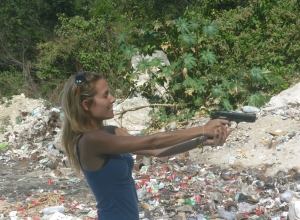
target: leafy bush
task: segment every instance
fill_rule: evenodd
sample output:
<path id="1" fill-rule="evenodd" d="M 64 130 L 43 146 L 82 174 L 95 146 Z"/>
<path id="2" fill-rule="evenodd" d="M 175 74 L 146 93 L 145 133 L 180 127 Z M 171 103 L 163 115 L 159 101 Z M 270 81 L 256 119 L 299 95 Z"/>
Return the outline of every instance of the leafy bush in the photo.
<path id="1" fill-rule="evenodd" d="M 0 69 L 5 71 L 13 56 L 22 61 L 14 64 L 27 74 L 13 70 L 1 73 L 2 84 L 0 95 L 7 96 L 26 91 L 27 85 L 22 85 L 22 81 L 38 84 L 42 97 L 56 100 L 64 80 L 72 74 L 84 71 L 101 71 L 112 86 L 112 90 L 118 98 L 124 98 L 129 95 L 138 75 L 132 70 L 131 59 L 135 54 L 149 55 L 158 49 L 165 52 L 171 64 L 170 66 L 162 66 L 159 59 L 148 60 L 144 57 L 137 66 L 139 72 L 155 72 L 147 84 L 137 89 L 153 103 L 165 104 L 165 106 L 152 112 L 154 124 L 165 123 L 169 120 L 182 120 L 216 109 L 236 109 L 244 105 L 262 106 L 273 95 L 285 89 L 299 78 L 300 47 L 298 43 L 300 39 L 299 0 L 193 0 L 189 1 L 157 0 L 152 1 L 132 0 L 122 4 L 117 0 L 107 0 L 103 1 L 63 1 L 71 7 L 64 7 L 57 11 L 67 13 L 59 16 L 58 25 L 52 39 L 52 29 L 58 22 L 51 7 L 46 7 L 42 22 L 36 31 L 30 22 L 37 16 L 34 12 L 28 21 L 22 16 L 30 14 L 24 5 L 12 4 L 21 7 L 21 19 L 10 19 L 11 23 L 6 23 L 6 18 L 13 10 L 8 0 L 2 18 L 2 45 L 15 53 L 9 57 L 5 52 L 0 58 L 5 65 Z M 168 95 L 165 99 L 159 99 L 153 95 L 154 84 L 166 87 Z M 19 30 L 16 35 L 3 35 L 6 24 L 13 30 Z M 33 76 L 32 81 L 26 80 L 25 74 Z M 23 25 L 25 20 L 30 25 L 30 29 Z M 77 13 L 82 16 L 70 17 Z M 40 53 L 36 59 L 37 48 Z M 50 22 L 47 28 L 41 28 Z M 20 41 L 19 35 L 24 37 Z M 36 48 L 36 42 L 40 42 Z"/>
<path id="2" fill-rule="evenodd" d="M 68 78 L 70 75 L 85 71 L 91 71 L 102 72 L 104 76 L 113 87 L 114 88 L 118 88 L 121 84 L 119 83 L 117 63 L 120 59 L 117 50 L 118 47 L 114 33 L 107 23 L 102 18 L 93 18 L 89 20 L 85 20 L 84 18 L 77 16 L 69 19 L 63 16 L 60 17 L 61 26 L 57 28 L 56 33 L 57 37 L 55 40 L 37 45 L 40 50 L 40 54 L 37 65 L 39 78 L 45 81 L 52 80 L 58 77 L 61 78 Z M 128 89 L 123 87 L 125 92 Z"/>
<path id="3" fill-rule="evenodd" d="M 9 70 L 11 71 L 6 71 L 0 72 L 0 89 L 1 87 L 0 93 L 0 97 L 10 97 L 14 95 L 18 95 L 21 93 L 26 93 L 26 88 L 24 84 L 24 77 L 22 72 L 19 72 L 13 69 Z"/>
<path id="4" fill-rule="evenodd" d="M 157 60 L 142 59 L 137 67 L 139 72 L 150 72 L 154 68 L 160 68 L 159 72 L 152 75 L 152 79 L 139 90 L 154 103 L 158 99 L 152 99 L 154 83 L 162 86 L 167 82 L 169 98 L 166 103 L 176 105 L 177 109 L 169 108 L 153 112 L 154 121 L 165 123 L 165 118 L 169 118 L 174 116 L 178 119 L 192 116 L 202 110 L 206 112 L 217 108 L 231 110 L 239 108 L 243 105 L 251 105 L 259 107 L 265 104 L 271 96 L 288 87 L 295 80 L 295 75 L 299 70 L 300 52 L 298 42 L 300 38 L 299 25 L 300 20 L 296 17 L 300 11 L 296 0 L 289 1 L 281 0 L 277 1 L 255 0 L 245 4 L 239 3 L 224 11 L 221 0 L 217 5 L 216 11 L 210 4 L 210 12 L 215 11 L 213 16 L 217 19 L 213 21 L 204 18 L 210 14 L 204 14 L 203 10 L 196 6 L 193 8 L 189 7 L 184 15 L 175 20 L 155 21 L 152 25 L 152 39 L 143 43 L 140 48 L 129 45 L 120 48 L 124 51 L 126 47 L 128 56 L 135 54 L 137 50 L 144 55 L 151 52 L 146 48 L 163 49 L 171 62 L 171 66 L 161 66 Z M 149 35 L 150 30 L 140 34 Z M 123 44 L 131 42 L 130 37 Z"/>
<path id="5" fill-rule="evenodd" d="M 298 18 L 299 10 L 297 0 L 287 1 L 254 1 L 252 5 L 243 8 L 239 7 L 234 10 L 224 11 L 216 20 L 219 26 L 220 34 L 215 44 L 217 49 L 216 53 L 222 63 L 221 72 L 235 72 L 241 69 L 250 69 L 256 66 L 264 70 L 262 74 L 264 80 L 261 78 L 256 82 L 258 87 L 266 93 L 271 95 L 283 89 L 287 88 L 295 74 L 299 69 L 299 63 L 300 47 L 297 45 L 300 38 L 299 26 L 300 22 Z M 254 73 L 249 73 L 251 77 Z"/>

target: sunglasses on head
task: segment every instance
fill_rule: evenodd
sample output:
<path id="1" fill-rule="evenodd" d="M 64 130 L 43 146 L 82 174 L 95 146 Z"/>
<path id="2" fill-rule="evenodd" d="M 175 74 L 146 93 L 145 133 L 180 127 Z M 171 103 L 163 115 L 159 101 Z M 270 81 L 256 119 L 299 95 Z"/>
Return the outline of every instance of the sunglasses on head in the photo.
<path id="1" fill-rule="evenodd" d="M 79 75 L 78 73 L 75 77 L 75 82 L 77 86 L 80 86 L 81 84 L 85 79 L 85 74 L 81 73 Z"/>
<path id="2" fill-rule="evenodd" d="M 80 96 L 80 92 L 81 94 L 80 89 L 81 84 L 85 79 L 86 81 L 85 74 L 83 73 L 79 73 L 81 74 L 77 74 L 75 77 L 75 82 L 77 86 L 77 95 Z"/>

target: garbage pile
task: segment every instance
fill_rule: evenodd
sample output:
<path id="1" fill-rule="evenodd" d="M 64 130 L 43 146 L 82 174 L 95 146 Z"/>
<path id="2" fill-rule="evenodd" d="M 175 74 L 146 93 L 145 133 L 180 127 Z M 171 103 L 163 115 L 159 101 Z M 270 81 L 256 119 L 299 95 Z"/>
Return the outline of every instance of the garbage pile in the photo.
<path id="1" fill-rule="evenodd" d="M 263 168 L 259 169 L 255 168 L 246 170 L 241 167 L 235 166 L 225 169 L 215 166 L 208 167 L 195 161 L 190 161 L 187 157 L 184 161 L 178 157 L 173 157 L 167 164 L 156 161 L 150 166 L 142 166 L 141 170 L 136 174 L 136 186 L 142 212 L 141 213 L 142 219 L 245 219 L 249 218 L 262 219 L 286 219 L 290 216 L 298 216 L 300 205 L 300 173 L 296 170 L 291 170 L 287 173 L 283 172 L 278 172 L 274 177 L 266 176 Z"/>
<path id="2" fill-rule="evenodd" d="M 0 181 L 1 185 L 0 190 L 0 219 L 10 219 L 14 220 L 23 219 L 27 220 L 32 219 L 36 220 L 41 219 L 73 219 L 74 216 L 81 216 L 81 219 L 94 218 L 96 214 L 95 203 L 92 196 L 88 197 L 90 192 L 87 183 L 81 178 L 77 177 L 76 173 L 68 166 L 66 158 L 61 149 L 57 145 L 61 127 L 61 120 L 63 116 L 60 107 L 48 108 L 43 106 L 33 109 L 31 112 L 21 112 L 16 121 L 17 125 L 22 125 L 22 130 L 6 133 L 0 143 Z M 72 215 L 65 215 L 62 213 L 68 213 Z"/>
<path id="3" fill-rule="evenodd" d="M 133 172 L 139 201 L 140 219 L 144 220 L 149 219 L 163 220 L 174 219 L 202 220 L 215 219 L 270 219 L 274 220 L 291 219 L 300 219 L 300 174 L 297 168 L 286 171 L 279 171 L 273 176 L 266 175 L 269 164 L 263 164 L 258 167 L 246 167 L 235 163 L 235 158 L 224 167 L 204 163 L 191 156 L 189 152 L 171 157 L 159 158 L 135 157 L 135 168 Z M 62 114 L 60 107 L 47 108 L 43 106 L 34 109 L 30 112 L 21 112 L 20 116 L 16 119 L 16 123 L 23 126 L 23 130 L 6 134 L 0 144 L 0 219 L 23 220 L 37 220 L 48 219 L 52 220 L 65 219 L 78 219 L 87 220 L 97 219 L 95 200 L 89 189 L 84 177 L 78 178 L 73 170 L 69 166 L 57 139 L 60 133 Z M 261 144 L 255 148 L 279 148 L 286 142 L 300 143 L 298 129 L 293 131 L 269 133 L 263 140 L 256 140 Z M 266 115 L 279 117 L 283 120 L 290 120 L 299 121 L 300 111 L 296 109 L 278 109 L 271 111 L 255 110 L 259 120 L 263 120 Z M 246 144 L 248 136 L 233 133 L 227 142 L 227 145 L 219 148 L 211 148 L 210 151 L 226 151 L 230 147 Z M 300 151 L 298 147 L 293 153 Z M 240 154 L 242 159 L 246 155 Z"/>

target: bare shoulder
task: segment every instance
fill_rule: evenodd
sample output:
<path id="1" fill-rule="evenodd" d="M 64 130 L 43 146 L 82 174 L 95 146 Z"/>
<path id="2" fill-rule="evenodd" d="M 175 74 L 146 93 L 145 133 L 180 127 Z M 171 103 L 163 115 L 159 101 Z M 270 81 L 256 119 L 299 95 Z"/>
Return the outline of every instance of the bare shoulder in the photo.
<path id="1" fill-rule="evenodd" d="M 111 141 L 115 140 L 115 136 L 131 136 L 128 132 L 123 129 L 116 126 L 105 126 L 103 130 L 98 130 L 87 132 L 84 133 L 80 141 L 82 144 L 91 146 L 103 143 L 106 143 L 107 141 Z"/>
<path id="2" fill-rule="evenodd" d="M 105 126 L 104 129 L 106 131 L 111 134 L 117 135 L 120 136 L 130 136 L 130 134 L 128 132 L 121 128 L 116 126 L 108 125 L 109 126 Z"/>
<path id="3" fill-rule="evenodd" d="M 79 144 L 89 156 L 93 155 L 116 154 L 120 154 L 137 151 L 147 147 L 147 144 L 143 143 L 148 141 L 144 138 L 132 136 L 123 129 L 116 127 L 110 127 L 110 132 L 106 129 L 97 130 L 84 133 L 82 137 L 79 142 Z"/>
<path id="4" fill-rule="evenodd" d="M 79 148 L 82 149 L 83 149 L 83 151 L 90 155 L 92 155 L 96 154 L 97 149 L 101 149 L 98 147 L 103 146 L 104 146 L 106 141 L 112 143 L 115 137 L 114 134 L 112 134 L 104 130 L 94 130 L 96 131 L 85 132 L 82 136 L 78 143 Z"/>
<path id="5" fill-rule="evenodd" d="M 82 136 L 79 141 L 79 145 L 88 145 L 95 141 L 98 141 L 102 139 L 103 138 L 107 138 L 107 136 L 112 136 L 112 134 L 110 134 L 104 130 L 99 130 L 95 131 L 85 132 Z"/>

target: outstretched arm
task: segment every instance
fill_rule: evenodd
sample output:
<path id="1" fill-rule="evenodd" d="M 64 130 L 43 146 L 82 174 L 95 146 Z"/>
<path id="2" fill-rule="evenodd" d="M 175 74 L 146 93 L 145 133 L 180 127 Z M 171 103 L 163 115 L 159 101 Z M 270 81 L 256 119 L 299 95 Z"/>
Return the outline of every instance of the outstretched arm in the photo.
<path id="1" fill-rule="evenodd" d="M 145 150 L 134 152 L 132 153 L 139 155 L 146 155 L 158 157 L 163 157 L 170 156 L 186 152 L 196 148 L 199 144 L 203 147 L 204 146 L 222 146 L 225 142 L 228 136 L 233 130 L 234 129 L 220 128 L 216 130 L 214 136 L 211 138 L 204 137 L 196 141 L 196 139 L 188 141 L 169 147 L 163 149 L 149 150 Z"/>
<path id="2" fill-rule="evenodd" d="M 197 146 L 197 144 L 195 140 L 191 140 L 186 142 L 185 142 L 169 147 L 163 149 L 149 150 L 144 150 L 133 152 L 132 152 L 133 154 L 149 156 L 162 157 L 170 156 L 186 152 L 196 148 Z M 200 143 L 202 142 L 201 140 Z"/>
<path id="3" fill-rule="evenodd" d="M 84 145 L 85 152 L 90 155 L 118 154 L 135 152 L 143 150 L 157 150 L 166 148 L 167 149 L 174 146 L 188 141 L 196 138 L 203 135 L 203 134 L 209 138 L 219 137 L 217 136 L 223 137 L 227 129 L 227 127 L 230 123 L 228 120 L 216 119 L 207 122 L 204 126 L 188 128 L 183 130 L 172 131 L 166 132 L 160 132 L 153 134 L 145 136 L 141 136 L 137 137 L 129 135 L 124 134 L 125 130 L 118 128 L 115 129 L 115 135 L 109 133 L 103 130 L 96 130 L 84 133 L 84 134 L 78 143 L 79 143 L 79 147 Z M 214 144 L 215 140 L 213 138 L 210 144 Z M 214 134 L 217 132 L 219 134 Z"/>

